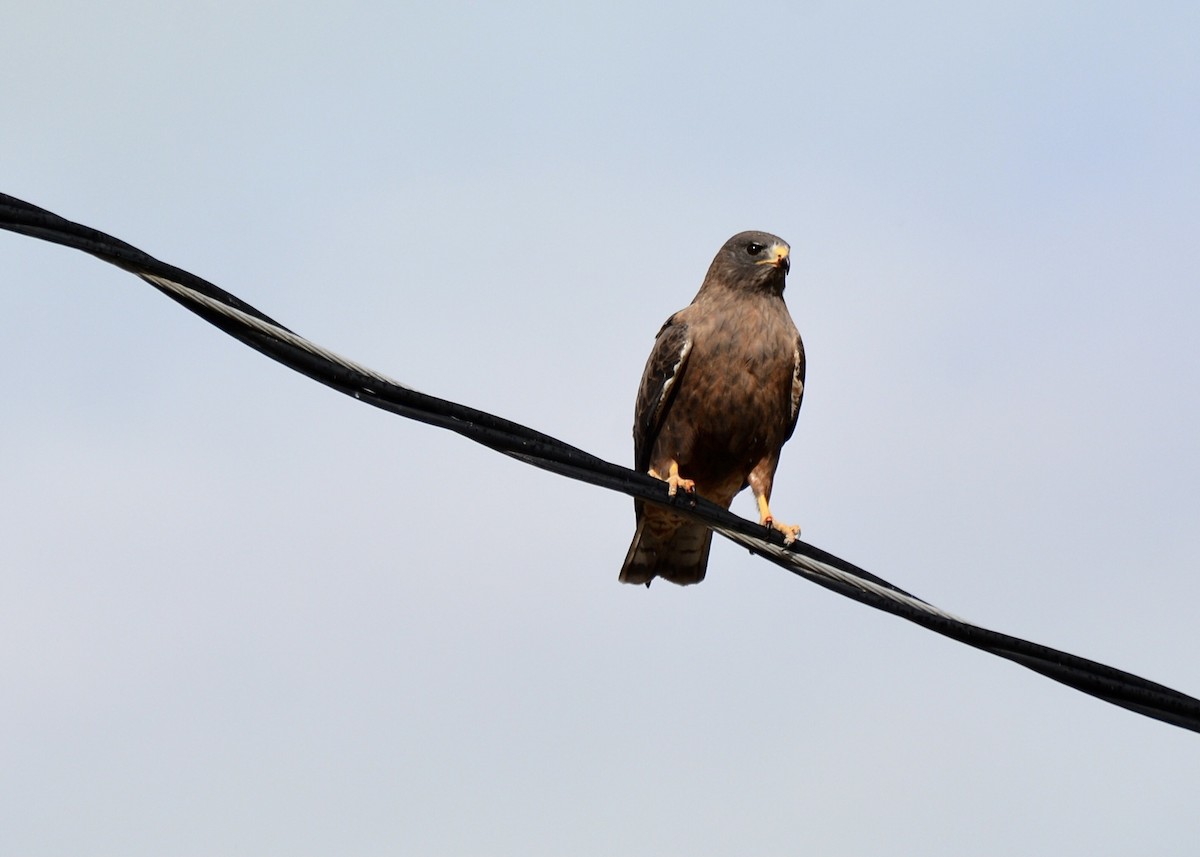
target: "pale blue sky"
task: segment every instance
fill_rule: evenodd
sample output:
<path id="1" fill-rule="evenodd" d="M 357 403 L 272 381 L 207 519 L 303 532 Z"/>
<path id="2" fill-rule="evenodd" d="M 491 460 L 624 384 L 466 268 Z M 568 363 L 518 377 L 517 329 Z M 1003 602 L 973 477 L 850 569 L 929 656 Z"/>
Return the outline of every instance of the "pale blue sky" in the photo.
<path id="1" fill-rule="evenodd" d="M 1200 324 L 1200 10 L 1192 3 L 833 4 L 430 4 L 50 3 L 10 9 L 0 41 L 3 190 L 110 233 L 221 285 L 316 341 L 421 389 L 515 418 L 617 462 L 628 462 L 634 387 L 659 324 L 691 299 L 717 246 L 743 228 L 775 231 L 794 246 L 788 302 L 809 348 L 805 410 L 779 470 L 773 507 L 814 542 L 966 618 L 1200 694 L 1195 539 L 1200 516 L 1200 362 L 1193 343 Z M 1198 736 L 1144 719 L 810 585 L 720 542 L 702 587 L 620 587 L 615 580 L 634 526 L 630 501 L 523 466 L 453 436 L 361 407 L 275 365 L 198 321 L 130 276 L 80 254 L 0 233 L 0 364 L 7 405 L 0 426 L 0 855 L 507 854 L 1194 854 Z"/>

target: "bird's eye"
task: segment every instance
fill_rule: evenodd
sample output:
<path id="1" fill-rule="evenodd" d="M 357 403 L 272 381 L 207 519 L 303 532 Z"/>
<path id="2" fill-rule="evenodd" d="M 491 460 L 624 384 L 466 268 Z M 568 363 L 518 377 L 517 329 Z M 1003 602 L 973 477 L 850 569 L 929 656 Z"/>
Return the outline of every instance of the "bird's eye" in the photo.
<path id="1" fill-rule="evenodd" d="M 765 248 L 765 245 L 755 242 L 751 242 L 746 245 L 747 252 L 752 256 L 756 256 L 762 252 Z"/>

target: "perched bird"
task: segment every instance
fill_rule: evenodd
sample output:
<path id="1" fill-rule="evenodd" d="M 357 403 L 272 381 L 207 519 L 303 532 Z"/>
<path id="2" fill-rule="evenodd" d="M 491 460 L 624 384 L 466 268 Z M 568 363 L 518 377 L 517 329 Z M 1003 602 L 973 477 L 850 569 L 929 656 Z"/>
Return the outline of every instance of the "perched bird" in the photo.
<path id="1" fill-rule="evenodd" d="M 749 485 L 755 495 L 761 524 L 781 531 L 789 543 L 799 535 L 799 527 L 778 523 L 768 505 L 781 448 L 794 431 L 804 389 L 805 359 L 803 344 L 783 299 L 791 247 L 772 234 L 750 231 L 733 236 L 717 253 L 693 302 L 667 320 L 659 332 L 643 374 L 637 398 L 633 433 L 636 469 L 667 482 L 672 497 L 682 488 L 728 509 L 735 495 Z M 635 499 L 636 532 L 619 576 L 622 582 L 648 585 L 657 576 L 682 586 L 702 581 L 705 575 L 712 533 L 707 527 L 659 505 Z"/>

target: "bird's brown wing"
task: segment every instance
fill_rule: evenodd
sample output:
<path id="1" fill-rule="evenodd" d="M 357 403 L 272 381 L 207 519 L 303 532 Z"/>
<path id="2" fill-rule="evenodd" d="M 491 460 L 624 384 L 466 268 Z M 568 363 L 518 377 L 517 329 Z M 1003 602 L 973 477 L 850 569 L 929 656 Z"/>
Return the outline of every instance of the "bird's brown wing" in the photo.
<path id="1" fill-rule="evenodd" d="M 647 584 L 657 575 L 680 585 L 700 582 L 704 578 L 711 541 L 711 531 L 705 526 L 680 517 L 666 509 L 637 499 L 634 503 L 637 529 L 620 574 L 621 582 Z M 692 340 L 682 311 L 670 318 L 660 330 L 644 371 L 636 403 L 634 428 L 635 468 L 643 473 L 648 471 L 655 443 L 679 390 L 692 348 Z"/>
<path id="2" fill-rule="evenodd" d="M 682 381 L 692 345 L 687 323 L 680 318 L 681 313 L 676 313 L 660 329 L 643 374 L 636 402 L 634 428 L 635 469 L 643 473 L 649 469 L 653 447 Z"/>
<path id="3" fill-rule="evenodd" d="M 803 397 L 806 366 L 806 361 L 804 347 L 801 337 L 797 335 L 795 340 L 794 353 L 794 363 L 791 396 L 790 424 L 784 437 L 784 441 L 790 439 L 796 427 Z"/>

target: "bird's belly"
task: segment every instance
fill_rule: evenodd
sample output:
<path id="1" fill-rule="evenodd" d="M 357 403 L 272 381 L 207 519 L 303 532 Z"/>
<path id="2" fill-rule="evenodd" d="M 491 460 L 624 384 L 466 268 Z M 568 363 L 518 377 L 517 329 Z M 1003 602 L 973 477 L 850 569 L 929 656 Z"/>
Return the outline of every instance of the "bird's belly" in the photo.
<path id="1" fill-rule="evenodd" d="M 735 494 L 745 487 L 747 477 L 757 464 L 783 444 L 791 421 L 791 380 L 795 360 L 773 355 L 773 359 L 739 361 L 738 371 L 699 372 L 688 376 L 659 435 L 653 459 L 657 461 L 669 458 L 678 462 L 680 474 L 696 481 L 700 494 L 727 507 Z"/>

